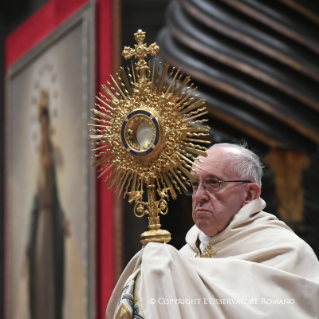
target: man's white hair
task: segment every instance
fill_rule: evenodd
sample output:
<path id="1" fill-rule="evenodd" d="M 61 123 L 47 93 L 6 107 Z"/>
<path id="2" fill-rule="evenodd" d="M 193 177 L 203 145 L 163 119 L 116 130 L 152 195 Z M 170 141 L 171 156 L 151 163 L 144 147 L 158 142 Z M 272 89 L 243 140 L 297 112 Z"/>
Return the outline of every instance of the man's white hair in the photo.
<path id="1" fill-rule="evenodd" d="M 262 185 L 261 179 L 263 174 L 263 165 L 260 160 L 258 156 L 247 148 L 247 143 L 241 143 L 240 145 L 228 143 L 217 143 L 210 147 L 211 148 L 220 147 L 227 148 L 229 147 L 238 149 L 240 152 L 235 155 L 234 164 L 234 169 L 242 179 L 246 180 L 250 180 L 254 182 L 260 186 Z"/>

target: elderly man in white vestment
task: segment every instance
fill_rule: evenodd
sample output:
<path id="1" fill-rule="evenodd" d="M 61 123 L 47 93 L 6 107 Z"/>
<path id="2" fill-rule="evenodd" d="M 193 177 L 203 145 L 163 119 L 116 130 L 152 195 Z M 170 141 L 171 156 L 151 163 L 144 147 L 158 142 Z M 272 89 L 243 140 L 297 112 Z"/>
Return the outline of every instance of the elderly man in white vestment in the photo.
<path id="1" fill-rule="evenodd" d="M 209 149 L 207 158 L 200 157 L 202 170 L 196 169 L 198 182 L 193 182 L 188 189 L 193 201 L 192 216 L 195 224 L 187 233 L 185 246 L 179 251 L 167 244 L 150 243 L 134 256 L 124 271 L 111 297 L 106 314 L 106 318 L 137 318 L 141 319 L 168 318 L 245 318 L 319 318 L 319 265 L 318 260 L 312 249 L 285 224 L 263 210 L 267 204 L 260 198 L 261 188 L 262 166 L 257 156 L 244 147 L 232 144 L 216 144 Z"/>

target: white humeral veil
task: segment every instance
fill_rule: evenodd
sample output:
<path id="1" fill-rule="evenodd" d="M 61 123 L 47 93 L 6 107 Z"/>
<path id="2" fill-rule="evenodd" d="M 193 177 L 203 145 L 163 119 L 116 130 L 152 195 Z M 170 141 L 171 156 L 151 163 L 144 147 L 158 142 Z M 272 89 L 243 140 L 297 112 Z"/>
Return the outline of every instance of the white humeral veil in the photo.
<path id="1" fill-rule="evenodd" d="M 126 268 L 112 294 L 106 313 L 106 318 L 137 318 L 142 319 L 169 318 L 180 319 L 207 318 L 241 318 L 246 319 L 267 318 L 318 318 L 319 310 L 319 262 L 310 246 L 293 233 L 289 227 L 272 215 L 262 211 L 266 203 L 259 198 L 244 206 L 234 217 L 227 228 L 212 238 L 210 242 L 218 253 L 212 258 L 197 258 L 198 249 L 195 244 L 200 230 L 195 226 L 189 231 L 186 237 L 187 244 L 179 251 L 167 244 L 150 243 L 135 255 Z"/>

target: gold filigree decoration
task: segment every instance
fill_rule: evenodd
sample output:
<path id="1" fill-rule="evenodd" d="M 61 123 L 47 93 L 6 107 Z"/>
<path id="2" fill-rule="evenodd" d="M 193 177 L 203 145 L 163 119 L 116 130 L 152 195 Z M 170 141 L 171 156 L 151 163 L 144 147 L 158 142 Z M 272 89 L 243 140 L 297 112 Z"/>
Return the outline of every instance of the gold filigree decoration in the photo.
<path id="1" fill-rule="evenodd" d="M 208 244 L 207 244 L 204 250 L 202 255 L 200 255 L 200 258 L 211 258 L 216 254 L 216 250 L 212 245 Z"/>
<path id="2" fill-rule="evenodd" d="M 165 215 L 168 210 L 167 200 L 171 197 L 176 200 L 177 192 L 181 194 L 187 180 L 195 181 L 196 177 L 190 173 L 194 171 L 192 166 L 200 167 L 194 163 L 196 155 L 206 156 L 206 148 L 195 143 L 211 143 L 205 139 L 208 135 L 209 126 L 201 124 L 207 121 L 197 119 L 207 113 L 204 100 L 193 94 L 197 88 L 193 88 L 193 84 L 189 85 L 190 77 L 183 78 L 183 73 L 173 67 L 169 73 L 169 66 L 166 62 L 163 67 L 155 61 L 152 65 L 144 60 L 148 54 L 154 56 L 159 51 L 159 47 L 154 43 L 148 46 L 144 43 L 146 33 L 139 29 L 134 35 L 137 42 L 134 49 L 129 47 L 124 47 L 123 56 L 127 59 L 134 57 L 139 60 L 135 64 L 131 60 L 131 68 L 127 67 L 127 73 L 122 66 L 116 76 L 117 80 L 111 76 L 112 83 L 107 82 L 108 86 L 102 84 L 102 89 L 106 95 L 101 93 L 97 98 L 96 109 L 91 110 L 96 117 L 92 118 L 96 123 L 90 131 L 96 134 L 89 137 L 95 147 L 92 151 L 96 153 L 94 166 L 98 168 L 98 177 L 105 177 L 109 188 L 115 185 L 115 189 L 119 194 L 128 195 L 130 203 L 135 203 L 134 212 L 137 217 L 148 215 L 150 231 L 142 234 L 142 242 L 155 241 L 166 242 L 170 241 L 170 235 L 165 237 L 164 230 L 160 230 L 159 214 Z M 147 202 L 143 202 L 145 187 L 147 192 Z M 155 200 L 158 194 L 159 200 Z"/>

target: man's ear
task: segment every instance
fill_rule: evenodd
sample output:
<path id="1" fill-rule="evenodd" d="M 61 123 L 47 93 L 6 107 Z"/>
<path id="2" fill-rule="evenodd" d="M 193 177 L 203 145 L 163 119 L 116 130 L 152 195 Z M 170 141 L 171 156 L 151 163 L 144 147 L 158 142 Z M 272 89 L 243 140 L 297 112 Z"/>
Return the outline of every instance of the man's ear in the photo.
<path id="1" fill-rule="evenodd" d="M 249 183 L 247 186 L 247 191 L 245 200 L 245 204 L 247 204 L 252 201 L 260 197 L 261 192 L 261 188 L 258 184 L 254 183 Z"/>

